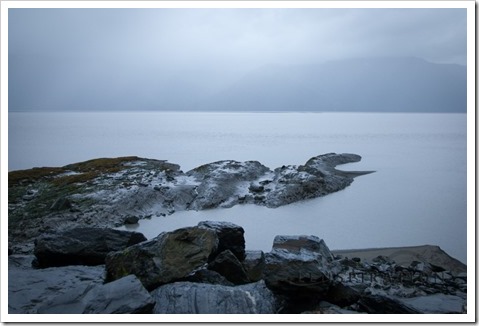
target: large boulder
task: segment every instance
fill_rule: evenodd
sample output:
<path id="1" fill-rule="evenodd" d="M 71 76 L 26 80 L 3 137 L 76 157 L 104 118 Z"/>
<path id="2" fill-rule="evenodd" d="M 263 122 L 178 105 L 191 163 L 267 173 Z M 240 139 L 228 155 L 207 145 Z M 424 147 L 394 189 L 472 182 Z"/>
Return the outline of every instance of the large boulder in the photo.
<path id="1" fill-rule="evenodd" d="M 363 295 L 358 302 L 359 309 L 370 314 L 416 314 L 421 312 L 409 305 L 389 296 L 379 295 Z"/>
<path id="2" fill-rule="evenodd" d="M 40 269 L 32 269 L 31 264 L 34 256 L 26 256 L 12 255 L 8 257 L 8 312 L 12 314 L 24 314 L 37 313 L 40 304 L 67 292 L 74 291 L 78 293 L 82 292 L 85 287 L 102 284 L 104 280 L 104 266 L 69 266 Z"/>
<path id="3" fill-rule="evenodd" d="M 178 282 L 164 285 L 151 292 L 151 294 L 156 302 L 153 313 L 160 314 L 272 314 L 277 312 L 280 306 L 280 302 L 272 292 L 260 280 L 260 282 L 232 287 L 227 286 L 185 282 Z"/>
<path id="4" fill-rule="evenodd" d="M 264 278 L 267 286 L 274 291 L 280 293 L 296 297 L 311 297 L 320 298 L 325 296 L 334 281 L 332 277 L 332 272 L 330 268 L 330 263 L 332 255 L 323 240 L 313 236 L 277 236 L 274 241 L 273 248 L 271 252 L 265 254 L 265 263 Z"/>
<path id="5" fill-rule="evenodd" d="M 237 225 L 229 222 L 219 221 L 203 221 L 198 224 L 199 227 L 206 228 L 210 229 L 216 232 L 219 240 L 217 253 L 220 253 L 226 250 L 230 250 L 240 261 L 244 260 L 245 256 L 245 246 L 244 231 L 243 227 Z"/>
<path id="6" fill-rule="evenodd" d="M 228 280 L 222 275 L 214 270 L 204 269 L 199 269 L 192 274 L 179 281 L 199 283 L 215 284 L 219 285 L 234 286 L 234 284 Z"/>
<path id="7" fill-rule="evenodd" d="M 225 277 L 229 281 L 235 284 L 244 284 L 249 282 L 249 280 L 245 270 L 243 266 L 236 256 L 229 250 L 225 250 L 218 255 L 213 261 L 209 263 L 208 268 L 212 270 L 217 272 Z"/>
<path id="8" fill-rule="evenodd" d="M 80 287 L 53 298 L 43 303 L 38 309 L 37 313 L 54 314 L 123 314 L 150 313 L 155 303 L 152 297 L 137 278 L 133 274 L 112 282 L 105 284 L 84 284 Z"/>
<path id="9" fill-rule="evenodd" d="M 259 251 L 247 250 L 245 259 L 242 263 L 245 271 L 248 277 L 251 282 L 255 282 L 261 280 L 263 277 L 263 273 L 265 266 L 265 256 L 263 251 Z"/>
<path id="10" fill-rule="evenodd" d="M 36 239 L 35 244 L 34 253 L 37 259 L 37 264 L 40 268 L 71 265 L 99 265 L 105 263 L 105 258 L 108 253 L 125 249 L 127 247 L 141 242 L 147 240 L 144 235 L 140 233 L 103 228 L 80 227 L 57 233 L 44 235 Z"/>
<path id="11" fill-rule="evenodd" d="M 447 314 L 456 313 L 454 314 L 466 313 L 466 299 L 453 295 L 448 295 L 441 293 L 430 295 L 424 296 L 420 296 L 409 298 L 398 298 L 399 301 L 420 312 L 420 313 L 431 314 Z"/>
<path id="12" fill-rule="evenodd" d="M 186 227 L 170 232 L 161 234 L 149 241 L 145 242 L 129 247 L 122 251 L 109 254 L 106 259 L 106 273 L 108 281 L 112 281 L 123 277 L 130 274 L 136 275 L 147 289 L 151 290 L 162 284 L 186 277 L 194 271 L 207 263 L 211 255 L 216 252 L 218 244 L 218 238 L 215 232 L 211 229 L 196 227 Z"/>

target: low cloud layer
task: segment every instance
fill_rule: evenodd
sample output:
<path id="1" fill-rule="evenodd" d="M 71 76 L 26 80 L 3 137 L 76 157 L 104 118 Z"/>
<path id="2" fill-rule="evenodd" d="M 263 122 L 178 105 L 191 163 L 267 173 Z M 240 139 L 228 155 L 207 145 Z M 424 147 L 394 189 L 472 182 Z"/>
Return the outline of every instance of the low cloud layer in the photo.
<path id="1" fill-rule="evenodd" d="M 267 65 L 298 65 L 322 63 L 326 61 L 359 57 L 418 57 L 434 63 L 466 64 L 466 9 L 9 9 L 9 110 L 154 109 L 183 109 L 204 98 L 212 95 L 255 70 Z"/>

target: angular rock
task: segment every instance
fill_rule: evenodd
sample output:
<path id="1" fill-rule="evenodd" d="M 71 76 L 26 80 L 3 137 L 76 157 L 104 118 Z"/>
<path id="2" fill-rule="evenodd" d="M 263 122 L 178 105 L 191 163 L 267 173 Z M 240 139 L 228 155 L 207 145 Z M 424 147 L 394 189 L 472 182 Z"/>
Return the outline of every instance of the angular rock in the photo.
<path id="1" fill-rule="evenodd" d="M 289 296 L 322 298 L 326 294 L 333 282 L 329 259 L 332 255 L 322 239 L 312 236 L 277 236 L 274 241 L 273 250 L 265 255 L 265 261 L 264 279 L 268 287 L 276 292 L 285 294 Z"/>
<path id="2" fill-rule="evenodd" d="M 327 301 L 340 307 L 344 307 L 349 306 L 355 303 L 360 299 L 361 295 L 358 291 L 350 287 L 338 282 L 332 285 L 326 295 L 326 299 Z"/>
<path id="3" fill-rule="evenodd" d="M 53 314 L 123 314 L 150 313 L 155 303 L 152 297 L 137 278 L 133 274 L 110 283 L 100 285 L 89 284 L 67 292 L 43 303 L 38 309 L 38 313 Z"/>
<path id="4" fill-rule="evenodd" d="M 245 246 L 244 231 L 243 227 L 237 225 L 229 222 L 219 221 L 203 221 L 198 223 L 198 227 L 207 228 L 215 231 L 217 235 L 219 240 L 217 252 L 220 253 L 226 250 L 230 250 L 240 261 L 244 260 L 245 256 Z"/>
<path id="5" fill-rule="evenodd" d="M 186 282 L 203 283 L 221 285 L 230 286 L 234 286 L 234 284 L 226 279 L 224 276 L 213 270 L 201 269 L 186 277 L 180 280 Z"/>
<path id="6" fill-rule="evenodd" d="M 370 314 L 415 314 L 420 313 L 418 310 L 398 300 L 391 297 L 379 295 L 365 295 L 358 301 L 358 305 L 362 311 L 364 311 Z"/>
<path id="7" fill-rule="evenodd" d="M 139 220 L 138 216 L 130 215 L 126 217 L 124 221 L 125 224 L 137 224 Z"/>
<path id="8" fill-rule="evenodd" d="M 122 250 L 130 246 L 146 240 L 143 234 L 137 232 L 133 232 L 102 228 L 94 228 L 85 227 L 67 230 L 63 232 L 45 235 L 36 239 L 35 244 L 34 253 L 37 259 L 37 263 L 40 268 L 71 265 L 97 265 L 104 264 L 106 255 L 111 252 Z"/>
<path id="9" fill-rule="evenodd" d="M 199 227 L 187 227 L 170 232 L 161 234 L 149 241 L 132 246 L 122 251 L 112 253 L 107 256 L 106 261 L 106 266 L 107 280 L 112 281 L 123 277 L 130 274 L 136 275 L 147 289 L 151 290 L 162 284 L 186 277 L 194 271 L 206 264 L 211 255 L 216 252 L 218 244 L 218 238 L 216 234 L 213 230 Z"/>
<path id="10" fill-rule="evenodd" d="M 208 267 L 209 269 L 217 272 L 225 277 L 229 281 L 235 284 L 244 284 L 249 282 L 247 275 L 241 263 L 235 255 L 229 250 L 225 250 L 218 255 L 213 261 L 209 263 Z"/>
<path id="11" fill-rule="evenodd" d="M 466 305 L 466 300 L 462 298 L 457 296 L 439 293 L 431 295 L 423 296 L 419 296 L 411 298 L 402 298 L 398 299 L 398 300 L 416 310 L 421 313 L 428 314 L 456 314 L 465 313 Z"/>
<path id="12" fill-rule="evenodd" d="M 21 256 L 13 255 L 9 256 L 8 275 L 8 312 L 14 314 L 25 314 L 36 313 L 40 304 L 65 293 L 71 291 L 78 291 L 94 284 L 102 284 L 104 280 L 104 266 L 70 266 L 40 269 L 35 269 L 31 268 L 31 262 L 34 256 Z"/>
<path id="13" fill-rule="evenodd" d="M 280 302 L 272 292 L 261 282 L 232 287 L 219 285 L 184 282 L 180 282 L 163 285 L 150 293 L 157 302 L 152 313 L 161 314 L 271 314 L 276 313 L 280 306 Z"/>
<path id="14" fill-rule="evenodd" d="M 323 260 L 330 262 L 335 258 L 327 246 L 323 239 L 321 239 L 315 236 L 276 236 L 273 243 L 273 250 L 278 249 L 283 249 L 291 253 L 300 254 L 303 252 L 315 254 Z"/>
<path id="15" fill-rule="evenodd" d="M 251 282 L 256 282 L 262 279 L 265 266 L 265 256 L 263 251 L 246 251 L 246 255 L 245 259 L 242 263 L 245 271 L 248 277 Z"/>

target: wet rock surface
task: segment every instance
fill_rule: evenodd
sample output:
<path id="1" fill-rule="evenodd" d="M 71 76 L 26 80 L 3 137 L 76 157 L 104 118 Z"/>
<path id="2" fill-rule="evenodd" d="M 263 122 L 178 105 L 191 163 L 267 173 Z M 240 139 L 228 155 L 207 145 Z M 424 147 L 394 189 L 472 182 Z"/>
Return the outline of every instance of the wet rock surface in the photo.
<path id="1" fill-rule="evenodd" d="M 205 164 L 185 173 L 181 170 L 179 165 L 165 161 L 134 157 L 102 158 L 60 167 L 47 167 L 9 172 L 8 210 L 9 220 L 9 237 L 12 253 L 27 254 L 32 252 L 32 239 L 45 233 L 61 231 L 84 226 L 111 228 L 133 223 L 145 218 L 170 215 L 183 210 L 201 210 L 222 207 L 231 207 L 238 204 L 253 204 L 271 207 L 276 207 L 307 199 L 325 195 L 345 188 L 353 182 L 354 177 L 371 172 L 346 172 L 335 169 L 337 165 L 361 161 L 360 155 L 331 153 L 314 157 L 302 165 L 288 165 L 272 170 L 256 161 L 242 162 L 227 160 Z M 242 260 L 241 253 L 232 248 L 232 252 Z"/>
<path id="2" fill-rule="evenodd" d="M 275 295 L 261 281 L 259 282 L 237 286 L 228 286 L 196 283 L 182 282 L 164 285 L 153 291 L 152 295 L 156 302 L 153 313 L 162 314 L 272 314 L 277 312 L 280 306 L 279 302 Z"/>
<path id="3" fill-rule="evenodd" d="M 210 257 L 216 250 L 218 246 L 218 239 L 216 233 L 209 229 L 197 227 L 180 228 L 175 231 L 161 234 L 151 240 L 128 247 L 124 250 L 111 253 L 106 257 L 105 265 L 106 267 L 106 277 L 109 282 L 123 277 L 132 274 L 136 275 L 147 289 L 151 290 L 160 285 L 186 277 L 194 271 L 206 264 Z"/>
<path id="4" fill-rule="evenodd" d="M 35 245 L 34 252 L 37 266 L 42 268 L 72 265 L 101 265 L 105 264 L 105 259 L 108 253 L 122 250 L 130 246 L 147 240 L 142 233 L 102 228 L 83 227 L 85 228 L 75 228 L 70 230 L 43 235 L 35 240 Z"/>
<path id="5" fill-rule="evenodd" d="M 447 266 L 456 266 L 453 258 L 442 257 L 443 264 L 439 265 L 425 261 L 413 261 L 407 265 L 397 264 L 391 257 L 382 255 L 366 260 L 333 255 L 323 240 L 315 236 L 276 236 L 271 252 L 246 251 L 240 260 L 233 252 L 244 239 L 224 244 L 219 253 L 219 236 L 241 227 L 227 223 L 204 221 L 198 225 L 161 234 L 157 237 L 108 254 L 105 265 L 91 266 L 75 265 L 37 269 L 32 266 L 33 255 L 9 255 L 8 313 L 177 313 L 243 314 L 276 313 L 359 313 L 382 314 L 467 313 L 467 273 L 449 271 Z"/>

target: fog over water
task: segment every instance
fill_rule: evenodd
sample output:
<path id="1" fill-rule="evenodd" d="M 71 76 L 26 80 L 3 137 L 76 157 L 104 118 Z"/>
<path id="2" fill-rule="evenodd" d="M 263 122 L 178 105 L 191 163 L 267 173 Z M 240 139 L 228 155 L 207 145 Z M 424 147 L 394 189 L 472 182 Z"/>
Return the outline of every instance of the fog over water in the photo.
<path id="1" fill-rule="evenodd" d="M 161 8 L 139 9 L 97 8 L 11 8 L 8 13 L 8 91 L 10 111 L 136 110 L 140 108 L 144 110 L 296 110 L 367 110 L 446 111 L 465 112 L 465 72 L 467 45 L 466 8 L 318 8 L 314 9 L 250 8 L 246 9 L 224 8 L 181 8 L 171 9 Z M 348 61 L 365 57 L 367 62 Z M 380 58 L 389 58 L 386 63 Z"/>
<path id="2" fill-rule="evenodd" d="M 251 205 L 197 212 L 177 212 L 170 216 L 142 221 L 138 229 L 149 237 L 186 225 L 194 225 L 201 220 L 228 220 L 245 227 L 247 249 L 270 250 L 274 236 L 280 234 L 312 234 L 324 238 L 331 249 L 421 245 L 426 244 L 438 245 L 454 257 L 466 262 L 467 237 L 466 194 L 466 114 L 348 113 L 201 113 L 155 112 L 25 113 L 9 112 L 9 171 L 39 166 L 59 166 L 94 158 L 133 155 L 149 158 L 164 159 L 180 165 L 184 172 L 202 164 L 225 159 L 244 160 L 256 160 L 273 169 L 286 164 L 304 164 L 310 157 L 329 152 L 346 152 L 360 154 L 363 158 L 361 162 L 343 166 L 345 170 L 374 170 L 378 172 L 356 178 L 351 186 L 342 191 L 320 198 L 271 209 Z"/>

